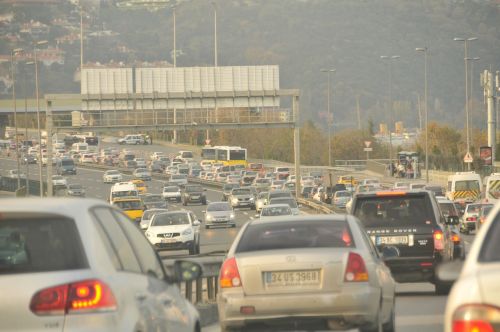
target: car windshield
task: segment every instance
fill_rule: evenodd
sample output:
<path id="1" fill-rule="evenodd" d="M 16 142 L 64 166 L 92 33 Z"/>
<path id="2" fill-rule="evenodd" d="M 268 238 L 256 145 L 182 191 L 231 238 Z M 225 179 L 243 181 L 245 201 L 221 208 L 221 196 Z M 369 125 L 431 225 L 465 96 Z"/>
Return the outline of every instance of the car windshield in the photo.
<path id="1" fill-rule="evenodd" d="M 222 203 L 210 203 L 207 207 L 207 211 L 211 212 L 212 211 L 231 211 L 232 209 L 230 204 L 221 202 Z"/>
<path id="2" fill-rule="evenodd" d="M 137 210 L 142 209 L 142 205 L 140 201 L 138 200 L 134 200 L 132 201 L 115 201 L 113 204 L 119 208 L 125 211 L 130 210 Z"/>
<path id="3" fill-rule="evenodd" d="M 171 179 L 174 180 L 182 180 L 186 179 L 186 175 L 180 174 L 175 174 L 171 176 Z"/>
<path id="4" fill-rule="evenodd" d="M 186 192 L 199 192 L 203 191 L 203 187 L 201 186 L 188 186 L 185 188 Z"/>
<path id="5" fill-rule="evenodd" d="M 315 221 L 309 220 L 306 222 L 293 220 L 285 223 L 281 222 L 271 223 L 272 222 L 261 223 L 255 222 L 249 225 L 242 234 L 236 249 L 236 253 L 240 253 L 267 250 L 274 250 L 306 248 L 354 248 L 355 244 L 352 239 L 351 231 L 345 221 L 334 221 L 327 220 Z"/>
<path id="6" fill-rule="evenodd" d="M 120 173 L 120 172 L 116 170 L 111 170 L 113 171 L 107 171 L 107 173 L 105 174 L 110 175 L 119 175 Z"/>
<path id="7" fill-rule="evenodd" d="M 169 187 L 165 187 L 163 190 L 163 192 L 176 192 L 180 191 L 180 188 L 178 187 L 171 186 Z"/>
<path id="8" fill-rule="evenodd" d="M 361 220 L 365 227 L 380 227 L 414 225 L 430 225 L 435 224 L 435 217 L 433 213 L 433 209 L 430 201 L 425 194 L 414 194 L 410 195 L 392 196 L 359 197 L 354 208 L 354 215 Z"/>
<path id="9" fill-rule="evenodd" d="M 349 197 L 351 196 L 350 192 L 346 191 L 339 191 L 335 193 L 335 197 Z"/>
<path id="10" fill-rule="evenodd" d="M 233 195 L 250 195 L 253 193 L 248 189 L 233 189 L 232 192 Z"/>
<path id="11" fill-rule="evenodd" d="M 78 184 L 72 184 L 68 185 L 68 188 L 71 189 L 81 189 L 83 188 L 82 185 Z"/>
<path id="12" fill-rule="evenodd" d="M 289 215 L 291 214 L 291 210 L 289 206 L 270 206 L 262 209 L 261 214 L 261 216 L 274 216 L 285 215 Z"/>
<path id="13" fill-rule="evenodd" d="M 456 209 L 454 204 L 451 202 L 440 202 L 439 205 L 443 215 L 448 216 L 458 216 L 458 213 Z"/>
<path id="14" fill-rule="evenodd" d="M 272 200 L 271 198 L 270 204 L 286 204 L 291 208 L 298 208 L 297 202 L 292 198 L 273 198 Z"/>
<path id="15" fill-rule="evenodd" d="M 478 214 L 480 211 L 482 204 L 470 204 L 466 206 L 466 213 L 471 214 Z"/>
<path id="16" fill-rule="evenodd" d="M 145 210 L 142 217 L 143 220 L 148 220 L 152 219 L 153 216 L 158 213 L 165 212 L 167 211 L 165 210 Z"/>
<path id="17" fill-rule="evenodd" d="M 188 214 L 186 213 L 159 213 L 161 214 L 156 214 L 153 218 L 151 225 L 152 226 L 163 226 L 182 225 L 186 225 L 190 224 Z"/>

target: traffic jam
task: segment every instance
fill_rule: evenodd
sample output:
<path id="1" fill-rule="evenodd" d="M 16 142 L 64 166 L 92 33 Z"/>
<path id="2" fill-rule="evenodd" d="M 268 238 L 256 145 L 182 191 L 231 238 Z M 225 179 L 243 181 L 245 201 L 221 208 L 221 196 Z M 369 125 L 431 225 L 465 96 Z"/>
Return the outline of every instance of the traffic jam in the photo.
<path id="1" fill-rule="evenodd" d="M 443 327 L 447 331 L 500 331 L 500 309 L 490 304 L 497 300 L 500 252 L 500 231 L 495 204 L 500 196 L 500 173 L 483 178 L 474 172 L 458 172 L 448 176 L 447 187 L 415 180 L 376 178 L 357 173 L 334 172 L 334 177 L 320 169 L 297 175 L 292 166 L 272 165 L 248 161 L 247 149 L 236 146 L 205 146 L 198 152 L 183 150 L 168 154 L 161 146 L 151 144 L 145 135 L 136 134 L 112 139 L 113 143 L 101 144 L 97 138 L 69 136 L 54 139 L 52 187 L 55 198 L 40 200 L 36 198 L 2 199 L 0 219 L 0 287 L 5 297 L 11 299 L 10 306 L 0 304 L 3 330 L 55 328 L 65 329 L 82 328 L 86 330 L 201 331 L 200 314 L 176 285 L 201 278 L 204 266 L 196 260 L 202 253 L 203 233 L 215 228 L 236 229 L 235 235 L 227 245 L 217 277 L 217 318 L 220 331 L 257 330 L 325 330 L 396 331 L 396 284 L 431 283 L 436 295 L 448 295 Z M 102 181 L 109 189 L 105 199 L 85 198 L 89 184 L 75 182 L 72 177 L 87 168 L 102 170 Z M 22 159 L 47 166 L 47 149 L 35 144 L 20 147 Z M 2 171 L 2 181 L 26 179 L 26 174 L 12 169 Z M 184 252 L 167 271 L 157 253 L 167 255 Z M 13 160 L 11 145 L 2 147 L 2 160 Z M 244 223 L 237 222 L 239 211 L 247 211 Z M 151 181 L 161 182 L 161 190 L 151 190 Z M 202 206 L 203 218 L 193 211 L 193 206 Z M 329 208 L 329 215 L 316 211 L 317 206 Z M 19 284 L 20 279 L 29 287 L 7 286 Z"/>

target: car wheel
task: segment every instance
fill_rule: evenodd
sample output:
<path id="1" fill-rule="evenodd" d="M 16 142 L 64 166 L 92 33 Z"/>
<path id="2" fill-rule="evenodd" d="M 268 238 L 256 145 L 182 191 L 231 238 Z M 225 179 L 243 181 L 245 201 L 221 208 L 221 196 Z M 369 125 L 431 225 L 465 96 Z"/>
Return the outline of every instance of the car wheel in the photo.
<path id="1" fill-rule="evenodd" d="M 191 246 L 189 248 L 189 255 L 195 255 L 196 253 L 196 245 L 194 241 Z"/>
<path id="2" fill-rule="evenodd" d="M 395 304 L 394 302 L 393 306 L 389 320 L 387 323 L 383 324 L 383 331 L 386 332 L 394 332 L 395 330 Z"/>
<path id="3" fill-rule="evenodd" d="M 210 229 L 210 225 L 206 224 L 205 227 L 206 229 Z"/>
<path id="4" fill-rule="evenodd" d="M 207 201 L 205 200 L 203 200 L 202 203 L 202 205 L 207 205 Z"/>
<path id="5" fill-rule="evenodd" d="M 442 283 L 437 281 L 435 284 L 435 291 L 436 295 L 446 295 L 450 292 L 452 285 L 446 283 Z"/>
<path id="6" fill-rule="evenodd" d="M 178 202 L 176 203 L 178 203 L 182 202 L 181 201 L 180 197 L 179 199 L 178 197 L 176 201 Z"/>
<path id="7" fill-rule="evenodd" d="M 382 325 L 380 321 L 380 311 L 377 315 L 377 320 L 373 325 L 369 327 L 365 327 L 359 328 L 359 331 L 362 332 L 381 332 L 382 330 Z"/>

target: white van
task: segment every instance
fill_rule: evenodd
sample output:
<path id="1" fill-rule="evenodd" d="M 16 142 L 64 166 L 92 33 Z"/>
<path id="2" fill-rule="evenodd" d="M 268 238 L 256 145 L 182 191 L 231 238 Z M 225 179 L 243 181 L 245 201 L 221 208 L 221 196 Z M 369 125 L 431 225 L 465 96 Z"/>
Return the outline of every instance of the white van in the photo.
<path id="1" fill-rule="evenodd" d="M 71 151 L 73 151 L 80 154 L 88 152 L 88 145 L 87 143 L 83 143 L 79 142 L 81 143 L 74 143 L 72 146 Z"/>
<path id="2" fill-rule="evenodd" d="M 111 203 L 117 198 L 130 197 L 139 197 L 139 192 L 136 186 L 133 184 L 129 182 L 119 182 L 114 184 L 111 188 L 109 200 L 110 204 Z"/>
<path id="3" fill-rule="evenodd" d="M 479 200 L 481 193 L 482 183 L 480 175 L 474 172 L 456 172 L 455 174 L 448 176 L 448 184 L 446 196 L 449 200 L 465 204 L 466 203 L 471 203 Z"/>
<path id="4" fill-rule="evenodd" d="M 499 199 L 500 201 L 500 173 L 492 173 L 491 175 L 485 178 L 486 185 L 485 192 L 485 197 L 484 202 L 487 203 L 496 203 Z"/>

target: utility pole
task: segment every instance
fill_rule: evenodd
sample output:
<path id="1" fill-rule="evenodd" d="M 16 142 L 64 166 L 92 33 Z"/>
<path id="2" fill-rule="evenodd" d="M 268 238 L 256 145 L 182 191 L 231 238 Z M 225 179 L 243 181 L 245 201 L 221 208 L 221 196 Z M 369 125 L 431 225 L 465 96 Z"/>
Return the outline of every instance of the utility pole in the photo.
<path id="1" fill-rule="evenodd" d="M 18 132 L 17 111 L 15 85 L 15 57 L 24 50 L 20 48 L 16 48 L 11 51 L 11 72 L 13 84 L 12 96 L 14 111 L 15 136 L 16 140 L 16 147 L 15 149 L 17 165 L 17 189 L 19 190 L 21 186 L 20 179 L 20 171 L 19 148 L 19 139 Z"/>
<path id="2" fill-rule="evenodd" d="M 493 75 L 490 71 L 486 70 L 481 76 L 481 80 L 484 91 L 484 95 L 486 98 L 488 117 L 488 144 L 491 148 L 492 152 L 491 159 L 492 157 L 492 167 L 496 158 L 496 123 L 494 105 L 494 89 L 495 83 L 493 80 Z"/>
<path id="3" fill-rule="evenodd" d="M 361 125 L 360 108 L 360 95 L 358 94 L 356 94 L 356 106 L 357 116 L 358 130 L 360 130 L 362 129 Z"/>
<path id="4" fill-rule="evenodd" d="M 176 46 L 176 10 L 175 6 L 172 6 L 173 14 L 173 62 L 174 70 L 176 67 L 176 59 L 177 55 Z M 173 140 L 176 145 L 177 142 L 177 131 L 178 130 L 174 129 L 173 134 Z M 174 125 L 177 124 L 176 108 L 174 108 L 173 113 L 174 111 L 173 117 Z"/>
<path id="5" fill-rule="evenodd" d="M 84 54 L 83 47 L 83 9 L 80 5 L 79 10 L 80 8 L 80 79 L 82 79 L 83 61 L 83 52 Z"/>

